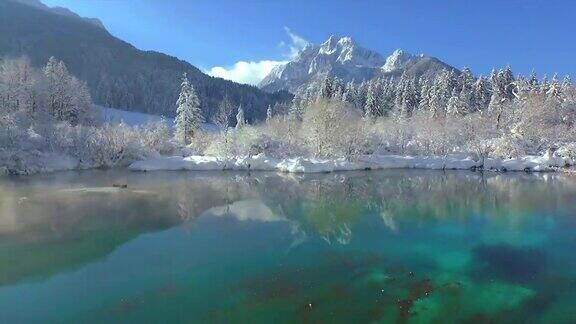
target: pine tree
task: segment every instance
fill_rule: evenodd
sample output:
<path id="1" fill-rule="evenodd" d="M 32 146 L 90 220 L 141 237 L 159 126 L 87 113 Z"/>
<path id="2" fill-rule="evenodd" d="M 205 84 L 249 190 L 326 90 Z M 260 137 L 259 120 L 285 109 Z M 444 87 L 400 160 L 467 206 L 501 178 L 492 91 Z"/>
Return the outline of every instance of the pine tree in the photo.
<path id="1" fill-rule="evenodd" d="M 537 78 L 536 74 L 533 70 L 530 75 L 528 81 L 529 89 L 530 93 L 534 94 L 539 92 L 539 82 Z"/>
<path id="2" fill-rule="evenodd" d="M 272 109 L 271 105 L 269 105 L 266 112 L 266 122 L 269 122 L 272 118 L 273 117 L 272 113 Z"/>
<path id="3" fill-rule="evenodd" d="M 490 102 L 491 96 L 491 88 L 490 83 L 484 76 L 480 76 L 476 81 L 473 87 L 474 107 L 473 109 L 477 111 L 481 111 L 488 108 Z"/>
<path id="4" fill-rule="evenodd" d="M 301 121 L 303 116 L 303 110 L 304 112 L 303 105 L 303 101 L 301 97 L 295 96 L 293 99 L 289 109 L 289 117 L 293 119 L 294 120 Z"/>
<path id="5" fill-rule="evenodd" d="M 332 98 L 335 92 L 334 81 L 330 76 L 326 76 L 324 79 L 320 88 L 320 91 L 318 95 L 318 99 L 328 99 Z"/>
<path id="6" fill-rule="evenodd" d="M 177 106 L 175 122 L 175 133 L 176 137 L 182 144 L 187 145 L 191 142 L 191 140 L 200 127 L 203 118 L 200 106 L 200 101 L 193 87 L 189 82 L 186 73 L 184 73 L 179 97 L 176 103 Z"/>
<path id="7" fill-rule="evenodd" d="M 464 68 L 459 78 L 459 92 L 458 96 L 461 103 L 462 110 L 461 113 L 465 114 L 469 112 L 474 111 L 476 106 L 473 89 L 475 81 L 472 71 L 468 68 Z"/>
<path id="8" fill-rule="evenodd" d="M 559 99 L 561 94 L 561 86 L 559 81 L 556 74 L 555 74 L 549 84 L 546 94 L 550 99 Z"/>
<path id="9" fill-rule="evenodd" d="M 353 81 L 347 82 L 342 95 L 342 102 L 346 102 L 355 105 L 356 92 L 355 83 Z"/>
<path id="10" fill-rule="evenodd" d="M 70 74 L 63 62 L 51 57 L 43 70 L 47 81 L 48 112 L 58 120 L 69 122 L 74 125 L 89 119 L 89 112 L 92 100 L 86 84 Z"/>
<path id="11" fill-rule="evenodd" d="M 561 88 L 567 90 L 572 88 L 573 86 L 573 84 L 570 75 L 566 75 L 563 80 Z"/>
<path id="12" fill-rule="evenodd" d="M 446 114 L 450 116 L 460 116 L 464 115 L 465 111 L 465 106 L 463 102 L 461 100 L 458 93 L 456 87 L 453 91 L 451 96 L 447 103 Z"/>
<path id="13" fill-rule="evenodd" d="M 566 75 L 563 80 L 561 86 L 561 91 L 562 101 L 564 101 L 568 100 L 569 95 L 573 90 L 574 89 L 573 86 L 572 81 L 569 75 Z"/>
<path id="14" fill-rule="evenodd" d="M 379 115 L 378 110 L 378 101 L 376 92 L 374 89 L 374 84 L 375 83 L 371 82 L 368 87 L 368 89 L 366 99 L 366 103 L 364 109 L 364 116 L 367 118 L 374 118 L 378 116 Z"/>
<path id="15" fill-rule="evenodd" d="M 241 105 L 238 109 L 238 111 L 236 117 L 236 129 L 240 129 L 246 125 L 246 122 L 244 114 L 244 110 Z"/>
<path id="16" fill-rule="evenodd" d="M 429 79 L 425 79 L 420 82 L 421 85 L 420 90 L 420 100 L 418 104 L 418 110 L 422 111 L 427 110 L 429 109 L 430 103 L 430 88 L 431 90 Z"/>
<path id="17" fill-rule="evenodd" d="M 447 103 L 451 96 L 452 91 L 455 87 L 454 72 L 452 71 L 445 71 L 435 78 L 430 94 L 430 111 L 433 117 L 437 118 L 445 115 Z"/>

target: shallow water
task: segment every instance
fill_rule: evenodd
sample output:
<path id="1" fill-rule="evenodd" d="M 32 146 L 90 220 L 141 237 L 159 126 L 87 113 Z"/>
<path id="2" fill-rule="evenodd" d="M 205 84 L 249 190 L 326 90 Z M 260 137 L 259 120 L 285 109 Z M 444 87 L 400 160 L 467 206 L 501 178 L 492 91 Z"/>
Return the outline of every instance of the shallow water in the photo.
<path id="1" fill-rule="evenodd" d="M 485 174 L 461 172 L 397 170 L 300 176 L 270 173 L 195 173 L 175 172 L 135 173 L 114 170 L 63 173 L 0 179 L 0 323 L 38 322 L 276 322 L 344 322 L 444 323 L 449 322 L 576 323 L 576 178 L 553 174 Z M 129 184 L 127 189 L 111 188 L 112 184 Z"/>

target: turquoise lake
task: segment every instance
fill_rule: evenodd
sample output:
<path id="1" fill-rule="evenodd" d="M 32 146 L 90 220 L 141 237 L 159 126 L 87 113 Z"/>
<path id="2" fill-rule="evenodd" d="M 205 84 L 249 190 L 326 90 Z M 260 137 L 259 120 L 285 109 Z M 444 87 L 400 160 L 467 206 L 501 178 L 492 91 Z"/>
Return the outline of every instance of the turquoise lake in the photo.
<path id="1" fill-rule="evenodd" d="M 558 174 L 484 173 L 449 171 L 396 170 L 303 175 L 269 173 L 191 172 L 130 173 L 121 169 L 0 178 L 0 323 L 303 323 L 576 323 L 576 177 Z M 127 188 L 112 188 L 113 184 L 127 184 Z"/>

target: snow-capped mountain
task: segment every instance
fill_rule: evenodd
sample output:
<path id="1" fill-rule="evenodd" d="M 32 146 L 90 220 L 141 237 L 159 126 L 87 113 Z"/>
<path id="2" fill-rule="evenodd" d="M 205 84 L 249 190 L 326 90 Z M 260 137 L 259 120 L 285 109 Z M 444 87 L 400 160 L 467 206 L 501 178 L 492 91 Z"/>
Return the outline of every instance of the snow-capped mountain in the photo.
<path id="1" fill-rule="evenodd" d="M 287 90 L 294 93 L 322 80 L 327 76 L 336 77 L 346 82 L 351 81 L 361 82 L 379 76 L 408 74 L 416 76 L 424 75 L 428 76 L 433 75 L 444 69 L 457 70 L 435 58 L 422 55 L 417 56 L 407 53 L 400 49 L 393 52 L 389 57 L 385 58 L 378 53 L 360 46 L 350 37 L 340 37 L 331 36 L 328 40 L 319 45 L 308 45 L 291 61 L 272 70 L 270 74 L 260 82 L 259 87 L 264 90 L 269 91 Z"/>

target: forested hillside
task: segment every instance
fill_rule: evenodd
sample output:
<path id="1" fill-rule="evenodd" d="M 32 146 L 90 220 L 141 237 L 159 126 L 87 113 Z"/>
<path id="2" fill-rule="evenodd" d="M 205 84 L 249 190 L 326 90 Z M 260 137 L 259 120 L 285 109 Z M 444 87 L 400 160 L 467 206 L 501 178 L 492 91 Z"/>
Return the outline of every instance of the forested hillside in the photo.
<path id="1" fill-rule="evenodd" d="M 65 63 L 71 73 L 80 79 L 86 81 L 94 102 L 101 105 L 135 111 L 173 116 L 182 74 L 186 72 L 191 82 L 197 90 L 205 117 L 210 118 L 214 110 L 225 98 L 236 107 L 243 106 L 248 120 L 252 121 L 264 118 L 268 106 L 280 101 L 290 100 L 292 96 L 287 93 L 267 93 L 252 86 L 239 84 L 204 74 L 199 69 L 184 61 L 158 52 L 140 50 L 110 34 L 106 30 L 90 21 L 69 15 L 63 15 L 11 0 L 0 0 L 0 57 L 16 57 L 27 56 L 34 67 L 44 66 L 52 56 Z"/>

